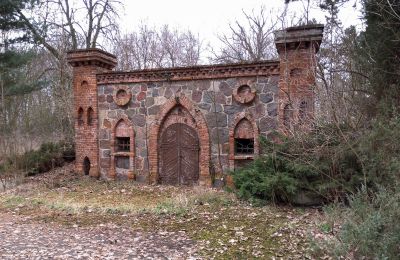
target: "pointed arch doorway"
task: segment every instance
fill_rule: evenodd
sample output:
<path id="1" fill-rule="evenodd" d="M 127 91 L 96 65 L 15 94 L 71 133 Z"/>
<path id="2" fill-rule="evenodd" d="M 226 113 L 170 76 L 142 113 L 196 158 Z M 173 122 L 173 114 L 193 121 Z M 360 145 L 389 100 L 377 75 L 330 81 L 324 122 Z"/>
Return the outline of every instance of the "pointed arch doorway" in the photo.
<path id="1" fill-rule="evenodd" d="M 90 161 L 88 157 L 85 157 L 83 161 L 83 169 L 84 175 L 89 175 L 90 171 L 91 165 Z"/>
<path id="2" fill-rule="evenodd" d="M 201 112 L 187 97 L 182 94 L 168 100 L 161 108 L 154 125 L 151 129 L 149 140 L 149 150 L 152 151 L 149 155 L 149 162 L 150 170 L 149 183 L 165 183 L 160 177 L 164 163 L 160 163 L 167 160 L 162 158 L 161 151 L 162 138 L 166 129 L 170 126 L 177 123 L 185 124 L 196 132 L 198 143 L 198 156 L 194 157 L 197 159 L 197 173 L 193 176 L 199 176 L 191 180 L 193 185 L 200 185 L 211 186 L 211 177 L 209 173 L 210 165 L 210 142 L 207 124 Z M 186 164 L 186 160 L 181 163 Z"/>
<path id="3" fill-rule="evenodd" d="M 197 132 L 193 127 L 183 123 L 174 123 L 166 128 L 161 135 L 160 146 L 160 165 L 159 182 L 163 184 L 176 185 L 192 185 L 197 183 L 199 178 L 199 140 Z"/>

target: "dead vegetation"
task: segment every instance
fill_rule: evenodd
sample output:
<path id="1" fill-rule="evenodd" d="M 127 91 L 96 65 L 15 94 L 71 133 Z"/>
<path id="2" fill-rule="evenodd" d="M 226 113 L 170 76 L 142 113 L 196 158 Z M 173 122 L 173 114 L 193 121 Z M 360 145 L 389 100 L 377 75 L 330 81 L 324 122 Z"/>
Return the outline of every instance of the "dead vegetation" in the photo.
<path id="1" fill-rule="evenodd" d="M 129 228 L 135 231 L 152 232 L 184 232 L 198 244 L 198 253 L 206 258 L 228 259 L 235 258 L 301 258 L 311 256 L 312 252 L 310 237 L 320 237 L 324 230 L 319 231 L 320 213 L 315 209 L 308 209 L 270 206 L 256 207 L 237 200 L 234 194 L 218 190 L 199 187 L 148 186 L 127 182 L 109 182 L 73 175 L 71 164 L 54 171 L 30 178 L 24 184 L 0 194 L 0 211 L 26 216 L 26 222 L 63 224 L 67 227 L 88 227 L 111 224 Z"/>

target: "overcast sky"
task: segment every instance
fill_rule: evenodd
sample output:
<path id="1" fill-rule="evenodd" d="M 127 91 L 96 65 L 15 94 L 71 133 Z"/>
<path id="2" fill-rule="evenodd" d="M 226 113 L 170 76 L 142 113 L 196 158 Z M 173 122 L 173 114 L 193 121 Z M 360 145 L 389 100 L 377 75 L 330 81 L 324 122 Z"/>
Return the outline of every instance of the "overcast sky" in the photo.
<path id="1" fill-rule="evenodd" d="M 125 7 L 124 13 L 121 17 L 121 29 L 124 31 L 131 31 L 141 21 L 145 21 L 149 24 L 158 26 L 166 24 L 183 29 L 189 29 L 193 32 L 199 34 L 201 38 L 214 43 L 216 34 L 227 31 L 229 23 L 237 19 L 243 19 L 242 10 L 249 13 L 253 10 L 259 10 L 263 4 L 268 10 L 274 10 L 275 14 L 280 14 L 284 9 L 284 0 L 138 0 L 124 0 Z M 340 13 L 340 18 L 345 26 L 360 25 L 360 5 L 357 0 L 351 0 L 344 10 Z M 295 16 L 300 17 L 304 10 L 302 2 L 300 1 L 289 4 L 289 13 L 286 18 L 288 20 Z M 319 22 L 324 23 L 324 15 L 319 9 L 315 8 L 311 12 L 311 17 L 315 18 Z M 356 3 L 356 8 L 351 7 Z"/>

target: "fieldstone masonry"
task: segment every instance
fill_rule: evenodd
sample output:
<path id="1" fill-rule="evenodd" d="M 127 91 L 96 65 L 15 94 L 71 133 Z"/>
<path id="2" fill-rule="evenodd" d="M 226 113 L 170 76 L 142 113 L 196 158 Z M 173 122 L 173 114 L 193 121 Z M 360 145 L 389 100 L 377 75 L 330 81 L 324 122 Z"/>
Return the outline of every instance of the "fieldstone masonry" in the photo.
<path id="1" fill-rule="evenodd" d="M 133 179 L 138 181 L 154 183 L 168 183 L 162 178 L 164 172 L 173 174 L 174 168 L 178 173 L 178 184 L 187 184 L 187 180 L 193 181 L 188 184 L 211 185 L 214 177 L 240 166 L 252 159 L 259 153 L 259 135 L 268 138 L 272 131 L 279 129 L 284 132 L 297 123 L 302 113 L 313 116 L 313 93 L 312 88 L 315 83 L 315 56 L 322 39 L 323 25 L 318 25 L 291 28 L 276 32 L 276 44 L 280 56 L 280 60 L 249 63 L 145 70 L 126 72 L 111 72 L 116 63 L 116 57 L 98 49 L 71 51 L 68 55 L 69 62 L 74 68 L 74 91 L 76 118 L 75 128 L 76 134 L 76 171 L 98 177 L 114 179 Z M 299 113 L 299 104 L 303 107 Z M 177 146 L 173 150 L 169 145 Z M 182 129 L 174 132 L 171 129 Z"/>

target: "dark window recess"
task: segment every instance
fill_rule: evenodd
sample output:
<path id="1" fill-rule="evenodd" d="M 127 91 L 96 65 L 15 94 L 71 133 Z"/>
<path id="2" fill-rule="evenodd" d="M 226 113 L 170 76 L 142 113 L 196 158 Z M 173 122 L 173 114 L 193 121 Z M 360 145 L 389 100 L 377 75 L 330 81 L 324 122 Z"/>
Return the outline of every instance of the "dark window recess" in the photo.
<path id="1" fill-rule="evenodd" d="M 78 113 L 78 124 L 79 126 L 83 125 L 84 121 L 83 120 L 83 114 L 84 112 L 82 108 L 79 108 Z"/>
<path id="2" fill-rule="evenodd" d="M 116 156 L 115 159 L 115 164 L 116 168 L 127 169 L 129 169 L 129 157 L 125 156 Z"/>
<path id="3" fill-rule="evenodd" d="M 288 129 L 289 129 L 291 125 L 291 121 L 292 113 L 290 105 L 286 105 L 284 108 L 283 113 L 283 123 L 287 130 Z"/>
<path id="4" fill-rule="evenodd" d="M 92 125 L 93 120 L 93 116 L 94 112 L 92 108 L 90 107 L 87 112 L 87 123 L 88 125 Z"/>
<path id="5" fill-rule="evenodd" d="M 253 154 L 254 152 L 254 139 L 235 139 L 235 154 Z"/>
<path id="6" fill-rule="evenodd" d="M 304 101 L 300 103 L 299 112 L 299 122 L 300 124 L 304 123 L 304 122 L 306 118 L 307 104 L 308 103 Z"/>
<path id="7" fill-rule="evenodd" d="M 128 137 L 117 137 L 116 140 L 116 147 L 118 152 L 123 152 L 130 151 L 130 138 Z"/>

